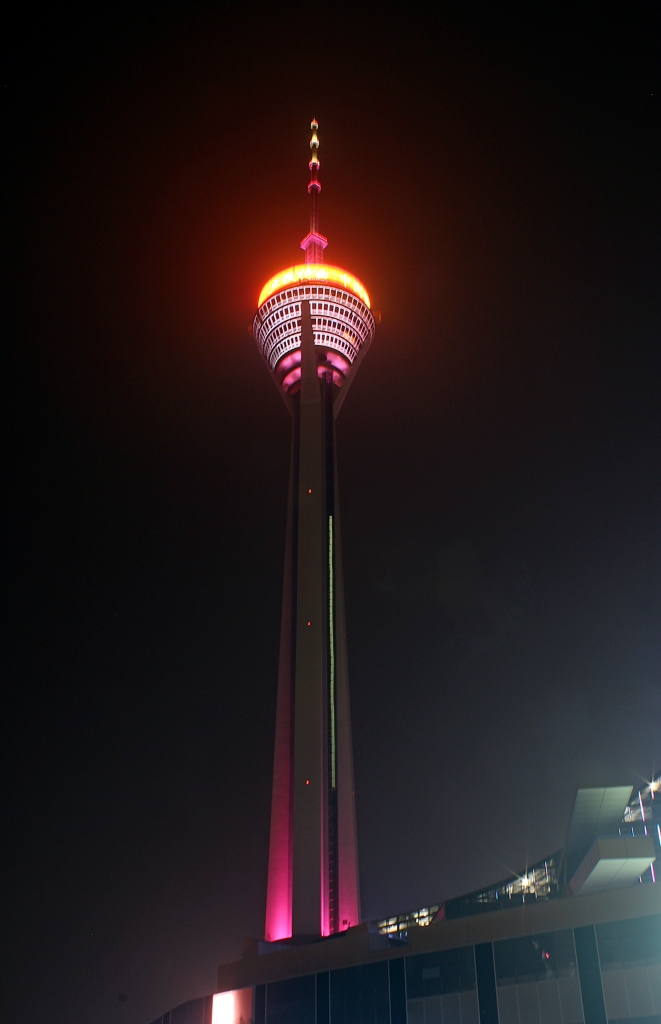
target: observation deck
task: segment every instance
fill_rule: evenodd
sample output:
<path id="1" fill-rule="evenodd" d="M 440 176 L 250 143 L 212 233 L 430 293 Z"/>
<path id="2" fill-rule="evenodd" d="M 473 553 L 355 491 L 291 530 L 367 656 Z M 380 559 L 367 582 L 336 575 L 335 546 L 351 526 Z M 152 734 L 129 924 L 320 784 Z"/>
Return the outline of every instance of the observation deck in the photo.
<path id="1" fill-rule="evenodd" d="M 361 349 L 370 345 L 375 331 L 375 320 L 371 311 L 368 293 L 359 280 L 341 268 L 325 264 L 301 264 L 279 273 L 269 280 L 262 290 L 253 324 L 253 332 L 259 348 L 278 384 L 288 396 L 295 394 L 300 386 L 301 366 L 301 302 L 309 301 L 318 365 L 318 377 L 323 378 L 330 374 L 335 385 L 341 387 Z"/>

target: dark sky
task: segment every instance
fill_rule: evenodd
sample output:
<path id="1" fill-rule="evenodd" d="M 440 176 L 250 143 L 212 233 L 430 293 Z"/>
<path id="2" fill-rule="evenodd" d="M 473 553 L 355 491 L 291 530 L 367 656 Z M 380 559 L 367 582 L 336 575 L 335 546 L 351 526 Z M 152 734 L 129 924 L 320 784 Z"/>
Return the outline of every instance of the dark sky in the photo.
<path id="1" fill-rule="evenodd" d="M 294 261 L 307 226 L 308 128 L 312 115 L 321 123 L 322 229 L 330 238 L 327 257 L 361 277 L 383 319 L 338 423 L 363 916 L 415 908 L 496 880 L 561 846 L 576 786 L 638 782 L 661 765 L 661 559 L 658 49 L 651 3 L 608 8 L 499 9 L 305 5 L 221 9 L 95 6 L 50 15 L 24 5 L 12 26 L 5 58 L 5 206 L 9 224 L 8 305 L 5 625 L 3 889 L 7 940 L 3 1018 L 19 1024 L 145 1024 L 168 1007 L 214 988 L 216 964 L 240 955 L 242 938 L 263 928 L 289 437 L 289 419 L 247 330 L 263 281 Z"/>

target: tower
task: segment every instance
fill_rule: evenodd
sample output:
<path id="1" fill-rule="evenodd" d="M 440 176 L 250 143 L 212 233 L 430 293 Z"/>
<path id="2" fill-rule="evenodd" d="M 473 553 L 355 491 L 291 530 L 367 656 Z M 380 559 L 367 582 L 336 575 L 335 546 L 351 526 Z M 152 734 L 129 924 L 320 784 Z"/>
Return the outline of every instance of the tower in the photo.
<path id="1" fill-rule="evenodd" d="M 351 735 L 335 433 L 335 421 L 361 361 L 374 336 L 375 324 L 366 290 L 352 274 L 323 262 L 327 240 L 319 231 L 318 209 L 320 192 L 318 122 L 312 121 L 310 169 L 310 230 L 301 243 L 306 260 L 277 274 L 262 288 L 253 325 L 254 339 L 293 417 L 275 741 L 265 938 L 270 941 L 292 937 L 309 938 L 336 933 L 360 922 L 360 910 Z"/>

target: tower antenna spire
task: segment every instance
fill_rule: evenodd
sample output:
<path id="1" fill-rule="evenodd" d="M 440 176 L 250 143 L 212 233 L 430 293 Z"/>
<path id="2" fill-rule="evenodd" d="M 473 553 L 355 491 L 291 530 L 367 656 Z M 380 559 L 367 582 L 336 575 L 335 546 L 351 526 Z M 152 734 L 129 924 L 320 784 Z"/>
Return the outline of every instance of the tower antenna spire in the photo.
<path id="1" fill-rule="evenodd" d="M 311 123 L 312 136 L 310 142 L 311 157 L 309 162 L 310 176 L 310 182 L 308 186 L 308 192 L 311 198 L 311 215 L 310 228 L 311 232 L 318 232 L 318 196 L 321 189 L 321 186 L 318 180 L 318 171 L 320 166 L 319 155 L 319 141 L 317 133 L 318 123 L 314 118 Z"/>
<path id="2" fill-rule="evenodd" d="M 310 213 L 310 230 L 301 243 L 301 248 L 305 250 L 306 264 L 323 264 L 323 252 L 328 243 L 326 238 L 319 231 L 319 225 L 318 202 L 321 185 L 318 179 L 318 173 L 320 165 L 319 154 L 319 139 L 317 133 L 319 126 L 317 120 L 313 119 L 310 126 L 312 133 L 310 144 L 311 155 L 309 163 L 310 175 L 310 181 L 307 187 L 311 202 Z"/>

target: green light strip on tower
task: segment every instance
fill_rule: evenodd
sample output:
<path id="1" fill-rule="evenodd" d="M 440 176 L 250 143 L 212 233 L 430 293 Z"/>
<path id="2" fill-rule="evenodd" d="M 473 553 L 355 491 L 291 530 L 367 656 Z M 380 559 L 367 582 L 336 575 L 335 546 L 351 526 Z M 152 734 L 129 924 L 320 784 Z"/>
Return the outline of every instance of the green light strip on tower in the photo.
<path id="1" fill-rule="evenodd" d="M 329 637 L 330 659 L 330 677 L 329 681 L 330 701 L 331 751 L 331 788 L 336 789 L 336 732 L 335 709 L 335 668 L 333 595 L 334 591 L 333 572 L 333 517 L 329 516 L 328 526 L 329 532 L 328 538 L 329 566 Z"/>

